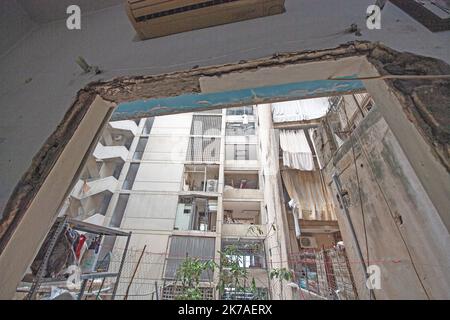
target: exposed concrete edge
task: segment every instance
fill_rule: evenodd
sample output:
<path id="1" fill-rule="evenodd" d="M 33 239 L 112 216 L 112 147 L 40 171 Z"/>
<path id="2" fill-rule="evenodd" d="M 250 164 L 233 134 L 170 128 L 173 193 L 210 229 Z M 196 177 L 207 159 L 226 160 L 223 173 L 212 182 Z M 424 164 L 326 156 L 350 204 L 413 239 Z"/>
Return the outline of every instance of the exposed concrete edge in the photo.
<path id="1" fill-rule="evenodd" d="M 83 89 L 78 92 L 76 100 L 65 115 L 62 121 L 33 158 L 30 167 L 24 174 L 14 190 L 4 209 L 3 217 L 0 224 L 0 255 L 17 226 L 48 175 L 70 139 L 78 127 L 96 96 L 96 92 Z"/>
<path id="2" fill-rule="evenodd" d="M 79 91 L 74 102 L 60 124 L 52 134 L 34 158 L 30 167 L 18 183 L 6 205 L 0 225 L 0 254 L 32 201 L 86 113 L 89 107 L 97 95 L 108 101 L 116 103 L 144 99 L 160 98 L 201 92 L 199 78 L 208 77 L 293 64 L 302 64 L 330 60 L 335 60 L 355 56 L 366 56 L 370 62 L 374 65 L 381 75 L 392 74 L 450 74 L 450 67 L 440 60 L 419 56 L 409 53 L 400 53 L 377 43 L 365 42 L 351 42 L 332 49 L 275 54 L 270 57 L 236 63 L 217 66 L 205 67 L 153 76 L 141 76 L 121 77 L 105 82 L 94 82 Z M 448 171 L 450 167 L 448 153 L 448 138 L 445 134 L 445 126 L 441 128 L 435 124 L 440 123 L 440 119 L 434 119 L 430 122 L 430 117 L 429 113 L 424 117 L 412 96 L 416 87 L 450 85 L 450 80 L 387 80 L 388 85 L 395 93 L 403 104 L 405 112 L 410 115 L 409 119 L 416 124 L 425 139 L 429 144 L 433 153 Z M 444 130 L 444 134 L 440 134 L 440 129 Z"/>

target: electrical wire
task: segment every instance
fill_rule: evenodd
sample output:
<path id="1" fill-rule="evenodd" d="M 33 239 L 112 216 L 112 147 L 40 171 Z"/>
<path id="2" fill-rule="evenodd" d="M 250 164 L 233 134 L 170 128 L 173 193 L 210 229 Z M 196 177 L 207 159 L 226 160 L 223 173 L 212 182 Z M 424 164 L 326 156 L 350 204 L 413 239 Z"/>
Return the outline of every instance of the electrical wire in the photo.
<path id="1" fill-rule="evenodd" d="M 363 225 L 364 236 L 365 240 L 366 252 L 367 265 L 370 265 L 369 247 L 368 242 L 368 238 L 365 218 L 364 207 L 362 197 L 362 191 L 361 189 L 359 175 L 356 157 L 354 142 L 351 136 L 349 138 L 352 150 L 353 161 L 355 168 L 355 172 L 357 183 L 359 199 L 361 213 Z M 347 129 L 350 129 L 350 124 L 346 108 L 346 104 L 345 99 L 342 98 L 344 112 L 346 119 L 347 125 Z M 373 289 L 369 289 L 370 293 L 370 299 L 375 298 L 374 294 Z M 355 133 L 355 137 L 358 135 Z"/>

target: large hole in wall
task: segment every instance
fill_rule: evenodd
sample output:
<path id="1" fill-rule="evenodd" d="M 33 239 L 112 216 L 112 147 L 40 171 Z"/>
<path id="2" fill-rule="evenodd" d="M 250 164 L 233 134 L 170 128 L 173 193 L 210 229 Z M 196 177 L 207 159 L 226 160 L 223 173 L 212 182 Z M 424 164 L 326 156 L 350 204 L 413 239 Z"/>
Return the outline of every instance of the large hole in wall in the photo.
<path id="1" fill-rule="evenodd" d="M 73 163 L 73 174 L 62 181 L 56 166 L 43 169 L 44 175 L 35 177 L 33 196 L 27 200 L 36 206 L 11 206 L 23 221 L 20 229 L 17 222 L 8 234 L 8 239 L 2 237 L 2 259 L 8 255 L 12 245 L 20 247 L 23 243 L 17 243 L 14 234 L 26 231 L 25 226 L 40 216 L 39 231 L 33 234 L 33 239 L 29 239 L 28 251 L 19 259 L 11 260 L 17 268 L 9 268 L 9 288 L 15 287 L 33 258 L 55 218 L 63 211 L 67 196 L 77 188 L 79 195 L 93 193 L 97 179 L 106 184 L 114 179 L 120 184 L 118 198 L 113 200 L 108 192 L 95 194 L 92 199 L 93 211 L 75 209 L 70 202 L 67 206 L 74 215 L 80 215 L 87 219 L 91 218 L 90 213 L 95 212 L 96 221 L 105 221 L 111 201 L 117 201 L 122 197 L 122 208 L 110 212 L 123 217 L 129 198 L 125 195 L 137 185 L 157 192 L 155 184 L 164 182 L 168 188 L 175 190 L 195 191 L 200 193 L 217 192 L 219 185 L 217 172 L 214 167 L 220 154 L 217 117 L 231 116 L 229 125 L 219 129 L 230 134 L 233 146 L 243 145 L 238 140 L 241 135 L 248 137 L 258 125 L 257 121 L 252 122 L 248 106 L 289 101 L 299 101 L 316 97 L 335 97 L 358 94 L 365 89 L 358 77 L 372 77 L 378 74 L 364 57 L 350 57 L 356 53 L 346 53 L 344 48 L 344 55 L 337 61 L 322 60 L 320 54 L 315 66 L 288 56 L 283 64 L 272 67 L 255 67 L 259 62 L 249 62 L 248 70 L 241 64 L 242 70 L 235 73 L 228 71 L 218 76 L 220 67 L 207 71 L 194 71 L 192 77 L 176 79 L 173 75 L 163 78 L 159 88 L 166 90 L 165 97 L 160 97 L 152 82 L 162 78 L 136 78 L 132 84 L 121 83 L 120 79 L 110 82 L 115 88 L 123 86 L 115 93 L 104 83 L 94 90 L 90 88 L 81 91 L 73 108 L 85 109 L 76 121 L 78 125 L 61 134 L 60 139 L 66 140 L 59 153 L 55 153 L 52 160 L 58 163 L 64 155 L 70 156 L 73 151 L 83 155 Z M 166 181 L 160 180 L 174 169 L 169 166 L 162 166 L 157 175 L 146 181 L 137 180 L 144 161 L 164 161 L 158 151 L 152 155 L 153 159 L 145 159 L 146 148 L 157 150 L 158 146 L 151 136 L 157 117 L 168 117 L 172 114 L 187 114 L 196 112 L 198 126 L 186 126 L 188 138 L 186 142 L 189 158 L 183 151 L 184 146 L 177 150 L 176 145 L 179 139 L 174 139 L 174 150 L 170 155 L 172 160 L 191 163 L 180 171 L 180 178 L 184 172 L 191 174 L 194 183 L 191 187 L 181 179 L 177 181 Z M 336 144 L 339 149 L 352 134 L 365 114 L 370 113 L 374 105 L 369 103 L 362 109 L 356 108 L 347 114 L 345 126 L 335 127 Z M 48 210 L 44 220 L 39 202 L 46 203 L 50 199 L 46 185 L 52 185 L 59 175 L 59 190 L 52 210 Z M 254 181 L 260 186 L 265 182 L 255 178 L 254 168 L 244 168 L 245 177 L 240 180 L 238 188 L 233 178 L 232 188 L 248 191 L 254 189 L 246 186 Z M 90 128 L 96 127 L 92 135 L 78 140 L 78 146 L 70 146 L 71 134 L 76 135 L 87 120 L 91 121 Z M 231 161 L 251 161 L 254 157 L 252 148 L 234 147 Z M 95 94 L 99 94 L 104 100 L 99 97 L 96 103 L 103 104 L 104 113 L 92 115 L 88 118 L 84 115 L 91 105 Z M 108 124 L 111 105 L 105 101 L 119 104 Z M 214 201 L 210 204 L 201 204 L 202 212 L 214 209 Z M 368 89 L 373 90 L 378 98 L 382 90 L 371 84 Z M 198 216 L 196 221 L 199 229 L 208 224 Z M 89 163 L 89 156 L 96 153 L 98 160 Z M 232 178 L 237 168 L 230 168 L 228 178 Z M 130 131 L 136 139 L 134 146 L 130 141 Z M 210 200 L 210 195 L 200 194 L 199 198 Z M 201 167 L 192 167 L 197 160 L 203 163 Z M 242 110 L 220 112 L 221 108 Z M 177 136 L 169 125 L 165 129 Z M 114 218 L 114 227 L 122 225 Z M 297 130 L 294 123 L 287 130 Z M 314 214 L 305 209 L 305 216 Z M 107 147 L 120 147 L 113 150 Z M 131 160 L 128 156 L 132 152 Z"/>

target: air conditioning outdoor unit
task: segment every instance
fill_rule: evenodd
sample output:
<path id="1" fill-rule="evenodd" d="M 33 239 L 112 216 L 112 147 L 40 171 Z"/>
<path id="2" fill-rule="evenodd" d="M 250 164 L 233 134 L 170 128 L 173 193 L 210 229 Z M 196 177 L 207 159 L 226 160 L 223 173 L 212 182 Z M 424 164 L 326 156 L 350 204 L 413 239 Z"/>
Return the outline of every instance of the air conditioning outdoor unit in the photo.
<path id="1" fill-rule="evenodd" d="M 285 10 L 284 4 L 285 0 L 174 0 L 127 0 L 126 5 L 127 14 L 136 31 L 141 39 L 149 39 L 223 24 L 283 13 Z"/>
<path id="2" fill-rule="evenodd" d="M 315 238 L 314 237 L 310 237 L 302 236 L 300 238 L 300 244 L 302 248 L 317 248 L 317 243 Z"/>
<path id="3" fill-rule="evenodd" d="M 206 189 L 207 192 L 217 192 L 218 186 L 218 180 L 214 180 L 210 179 L 212 180 L 207 180 L 207 184 Z"/>

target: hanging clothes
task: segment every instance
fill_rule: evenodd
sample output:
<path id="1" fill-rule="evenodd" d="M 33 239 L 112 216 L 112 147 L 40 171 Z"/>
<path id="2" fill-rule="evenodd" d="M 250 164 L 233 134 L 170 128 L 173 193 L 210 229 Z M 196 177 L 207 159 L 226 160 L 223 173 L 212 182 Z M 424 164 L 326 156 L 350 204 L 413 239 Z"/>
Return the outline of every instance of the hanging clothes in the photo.
<path id="1" fill-rule="evenodd" d="M 283 182 L 291 199 L 293 199 L 297 205 L 300 219 L 311 220 L 337 220 L 334 210 L 333 203 L 327 188 L 323 183 L 319 171 L 314 171 L 310 172 L 304 171 L 286 169 L 281 172 Z"/>
<path id="2" fill-rule="evenodd" d="M 314 162 L 311 149 L 310 148 L 304 132 L 303 130 L 280 130 L 280 146 L 283 152 L 283 164 L 289 168 L 301 170 L 306 171 L 312 171 L 315 169 Z"/>
<path id="3" fill-rule="evenodd" d="M 309 99 L 292 101 L 276 103 L 272 103 L 272 109 L 273 119 L 275 123 L 284 122 L 296 121 L 309 120 L 320 118 L 324 116 L 328 110 L 330 106 L 328 98 L 316 98 L 312 99 Z"/>

